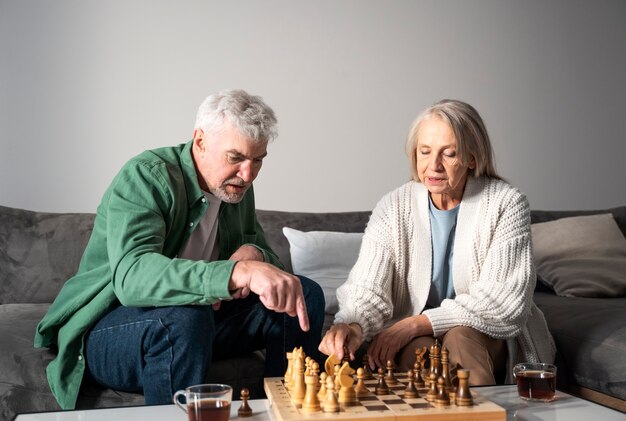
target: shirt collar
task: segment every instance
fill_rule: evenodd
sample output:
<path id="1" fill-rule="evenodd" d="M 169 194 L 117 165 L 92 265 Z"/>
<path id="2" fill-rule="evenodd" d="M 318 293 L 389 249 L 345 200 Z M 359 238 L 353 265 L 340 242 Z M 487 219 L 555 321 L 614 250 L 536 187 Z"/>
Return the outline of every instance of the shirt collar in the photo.
<path id="1" fill-rule="evenodd" d="M 188 193 L 187 196 L 189 207 L 192 207 L 196 202 L 204 197 L 204 194 L 200 187 L 198 179 L 198 175 L 192 158 L 191 151 L 193 143 L 193 139 L 184 145 L 181 154 L 181 166 L 184 179 L 185 187 Z"/>

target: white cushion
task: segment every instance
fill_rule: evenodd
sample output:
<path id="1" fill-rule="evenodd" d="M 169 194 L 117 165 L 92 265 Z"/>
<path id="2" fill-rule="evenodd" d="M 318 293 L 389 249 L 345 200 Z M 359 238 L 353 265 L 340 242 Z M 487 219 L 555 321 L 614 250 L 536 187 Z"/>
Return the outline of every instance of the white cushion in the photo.
<path id="1" fill-rule="evenodd" d="M 337 312 L 338 306 L 335 292 L 338 286 L 345 282 L 351 269 L 356 262 L 362 241 L 363 233 L 348 233 L 324 231 L 316 231 L 304 232 L 284 226 L 283 233 L 289 242 L 292 266 L 295 274 L 307 277 L 317 282 L 323 289 L 326 302 L 326 313 L 333 314 Z"/>

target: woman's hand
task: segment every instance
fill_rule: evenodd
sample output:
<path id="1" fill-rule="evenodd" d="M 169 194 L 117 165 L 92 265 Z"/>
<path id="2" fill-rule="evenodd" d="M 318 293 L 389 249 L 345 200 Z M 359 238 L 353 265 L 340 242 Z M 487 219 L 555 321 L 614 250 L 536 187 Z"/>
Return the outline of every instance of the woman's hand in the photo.
<path id="1" fill-rule="evenodd" d="M 424 315 L 418 315 L 409 317 L 399 321 L 376 335 L 367 350 L 370 366 L 373 370 L 377 367 L 385 368 L 387 360 L 394 361 L 396 354 L 414 338 L 418 336 L 432 335 L 432 326 L 428 318 Z"/>
<path id="2" fill-rule="evenodd" d="M 331 327 L 320 342 L 319 351 L 327 355 L 333 354 L 340 360 L 342 360 L 344 356 L 344 349 L 348 351 L 351 361 L 355 358 L 355 353 L 361 344 L 362 342 L 362 330 L 359 324 L 353 323 L 350 324 L 342 323 L 331 326 Z"/>

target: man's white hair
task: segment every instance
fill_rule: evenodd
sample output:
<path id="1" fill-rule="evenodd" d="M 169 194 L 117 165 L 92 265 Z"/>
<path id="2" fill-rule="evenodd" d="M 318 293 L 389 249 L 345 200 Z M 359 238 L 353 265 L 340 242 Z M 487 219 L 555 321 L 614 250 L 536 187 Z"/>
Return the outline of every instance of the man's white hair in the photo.
<path id="1" fill-rule="evenodd" d="M 242 90 L 227 90 L 208 96 L 199 107 L 194 128 L 202 130 L 206 133 L 219 131 L 226 120 L 246 136 L 259 142 L 269 142 L 277 137 L 277 121 L 274 111 L 258 96 L 253 96 Z"/>

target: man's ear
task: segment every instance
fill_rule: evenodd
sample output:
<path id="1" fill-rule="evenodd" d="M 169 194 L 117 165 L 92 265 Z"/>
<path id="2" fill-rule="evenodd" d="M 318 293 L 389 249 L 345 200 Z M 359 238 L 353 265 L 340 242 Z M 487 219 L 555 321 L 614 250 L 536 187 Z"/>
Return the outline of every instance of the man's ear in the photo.
<path id="1" fill-rule="evenodd" d="M 194 130 L 193 140 L 194 148 L 195 148 L 200 152 L 204 152 L 205 146 L 205 137 L 204 133 L 202 129 L 198 128 Z"/>

